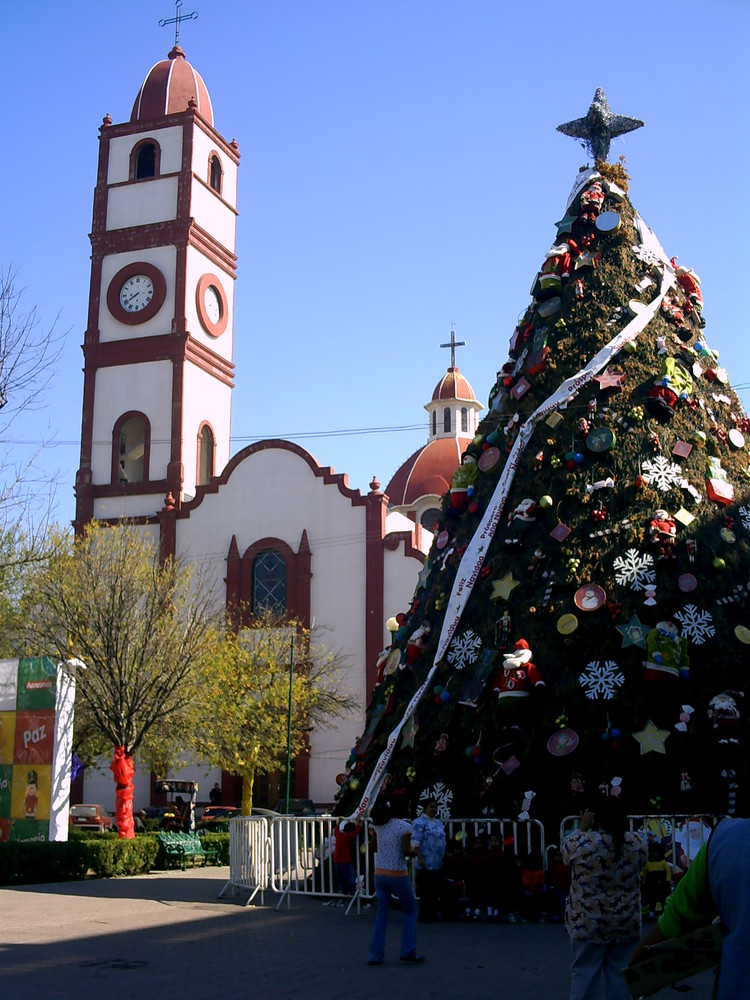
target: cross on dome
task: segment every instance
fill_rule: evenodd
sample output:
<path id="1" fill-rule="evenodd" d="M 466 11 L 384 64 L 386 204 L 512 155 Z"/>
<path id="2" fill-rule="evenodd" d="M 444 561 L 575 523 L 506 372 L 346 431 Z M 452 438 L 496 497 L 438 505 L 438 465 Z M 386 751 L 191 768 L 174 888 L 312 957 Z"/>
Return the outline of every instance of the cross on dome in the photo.
<path id="1" fill-rule="evenodd" d="M 164 26 L 175 23 L 175 46 L 178 46 L 180 41 L 180 28 L 182 20 L 189 20 L 198 18 L 198 14 L 195 10 L 189 14 L 181 15 L 182 0 L 175 0 L 176 16 L 168 19 L 161 18 L 158 22 L 159 26 Z"/>
<path id="2" fill-rule="evenodd" d="M 461 341 L 456 341 L 455 337 L 454 324 L 451 324 L 451 339 L 449 343 L 441 344 L 441 348 L 451 348 L 451 360 L 450 367 L 455 369 L 455 351 L 456 347 L 465 346 L 465 342 Z"/>

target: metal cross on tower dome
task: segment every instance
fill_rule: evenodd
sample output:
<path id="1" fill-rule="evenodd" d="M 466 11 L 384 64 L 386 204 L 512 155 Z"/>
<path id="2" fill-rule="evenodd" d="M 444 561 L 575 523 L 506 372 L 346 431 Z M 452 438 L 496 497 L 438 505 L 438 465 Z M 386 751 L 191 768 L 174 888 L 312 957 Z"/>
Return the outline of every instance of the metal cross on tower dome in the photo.
<path id="1" fill-rule="evenodd" d="M 180 26 L 182 21 L 194 19 L 198 18 L 198 14 L 195 10 L 189 14 L 181 15 L 182 0 L 175 0 L 176 16 L 168 19 L 160 19 L 158 22 L 159 26 L 164 26 L 175 23 L 175 46 L 179 45 L 180 37 Z"/>
<path id="2" fill-rule="evenodd" d="M 450 367 L 455 369 L 455 348 L 461 346 L 465 346 L 465 342 L 461 341 L 456 341 L 455 337 L 454 324 L 451 324 L 451 339 L 449 343 L 445 343 L 440 345 L 441 348 L 451 348 L 451 362 Z"/>

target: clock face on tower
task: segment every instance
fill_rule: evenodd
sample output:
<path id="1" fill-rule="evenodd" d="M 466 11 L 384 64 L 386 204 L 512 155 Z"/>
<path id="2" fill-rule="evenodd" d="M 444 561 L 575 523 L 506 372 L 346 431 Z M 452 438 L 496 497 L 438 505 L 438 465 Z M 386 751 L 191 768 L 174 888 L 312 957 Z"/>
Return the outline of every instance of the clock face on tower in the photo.
<path id="1" fill-rule="evenodd" d="M 142 274 L 137 274 L 127 279 L 120 288 L 119 297 L 119 303 L 125 311 L 133 313 L 141 312 L 149 305 L 153 297 L 154 289 L 153 282 L 149 276 Z"/>
<path id="2" fill-rule="evenodd" d="M 207 273 L 202 276 L 198 283 L 196 290 L 196 305 L 200 322 L 204 330 L 212 337 L 217 337 L 223 333 L 226 328 L 228 320 L 228 307 L 227 298 L 220 278 L 214 274 Z"/>
<path id="3" fill-rule="evenodd" d="M 114 318 L 129 325 L 141 323 L 155 316 L 165 301 L 166 293 L 166 281 L 162 273 L 154 265 L 141 261 L 128 264 L 114 275 L 107 289 L 107 306 Z"/>

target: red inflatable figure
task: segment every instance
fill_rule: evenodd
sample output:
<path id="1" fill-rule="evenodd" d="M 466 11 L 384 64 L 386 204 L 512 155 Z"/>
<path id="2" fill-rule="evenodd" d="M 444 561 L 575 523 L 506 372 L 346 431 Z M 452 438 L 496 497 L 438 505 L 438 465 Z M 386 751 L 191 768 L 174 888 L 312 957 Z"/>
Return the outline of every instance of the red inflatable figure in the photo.
<path id="1" fill-rule="evenodd" d="M 123 746 L 115 746 L 114 751 L 114 756 L 110 766 L 116 785 L 115 817 L 120 839 L 133 839 L 135 835 L 134 831 L 133 808 L 134 786 L 133 787 L 134 765 L 131 756 L 127 754 Z"/>

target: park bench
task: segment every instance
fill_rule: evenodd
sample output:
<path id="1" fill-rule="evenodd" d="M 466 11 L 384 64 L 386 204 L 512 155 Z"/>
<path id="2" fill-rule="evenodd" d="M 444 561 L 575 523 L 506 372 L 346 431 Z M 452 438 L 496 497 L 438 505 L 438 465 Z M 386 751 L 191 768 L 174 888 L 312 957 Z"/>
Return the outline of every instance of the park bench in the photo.
<path id="1" fill-rule="evenodd" d="M 217 848 L 205 845 L 197 833 L 191 832 L 169 831 L 159 831 L 158 837 L 164 853 L 168 867 L 177 865 L 184 870 L 189 860 L 193 864 L 219 863 L 219 852 Z"/>

